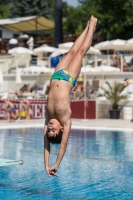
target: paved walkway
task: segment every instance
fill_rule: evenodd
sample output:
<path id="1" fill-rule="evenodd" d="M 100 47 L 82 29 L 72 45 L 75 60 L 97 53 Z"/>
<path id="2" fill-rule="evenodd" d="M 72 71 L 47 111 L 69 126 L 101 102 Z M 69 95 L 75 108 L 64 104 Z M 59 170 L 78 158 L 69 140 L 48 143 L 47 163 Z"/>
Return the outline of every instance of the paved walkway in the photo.
<path id="1" fill-rule="evenodd" d="M 120 120 L 103 119 L 87 120 L 82 120 L 72 119 L 72 128 L 77 129 L 91 129 L 108 130 L 129 130 L 133 131 L 133 122 L 132 122 L 128 120 L 124 120 L 118 119 Z M 35 127 L 35 128 L 39 127 L 43 128 L 44 126 L 44 119 L 40 119 L 38 120 L 26 120 L 10 121 L 12 122 L 1 120 L 0 123 L 0 129 L 17 128 L 24 128 Z"/>

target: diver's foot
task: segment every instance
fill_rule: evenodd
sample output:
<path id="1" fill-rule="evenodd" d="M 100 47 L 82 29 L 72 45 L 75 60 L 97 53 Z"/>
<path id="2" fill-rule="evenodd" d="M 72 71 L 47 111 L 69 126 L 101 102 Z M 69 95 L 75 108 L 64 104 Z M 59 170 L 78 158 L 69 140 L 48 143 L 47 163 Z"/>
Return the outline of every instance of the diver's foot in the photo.
<path id="1" fill-rule="evenodd" d="M 95 32 L 97 23 L 97 18 L 96 18 L 92 15 L 90 19 L 90 25 L 92 25 L 94 29 L 94 33 Z"/>

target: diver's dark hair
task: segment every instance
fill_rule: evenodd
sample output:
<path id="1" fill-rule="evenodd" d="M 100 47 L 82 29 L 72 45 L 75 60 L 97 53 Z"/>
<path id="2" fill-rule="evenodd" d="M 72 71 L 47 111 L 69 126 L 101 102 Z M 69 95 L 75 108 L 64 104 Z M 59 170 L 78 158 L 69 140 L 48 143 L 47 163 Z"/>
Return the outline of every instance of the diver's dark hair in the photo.
<path id="1" fill-rule="evenodd" d="M 62 139 L 62 134 L 64 133 L 60 130 L 58 134 L 57 133 L 56 137 L 53 137 L 49 136 L 49 133 L 46 133 L 46 137 L 47 137 L 50 143 L 55 144 L 60 144 Z"/>

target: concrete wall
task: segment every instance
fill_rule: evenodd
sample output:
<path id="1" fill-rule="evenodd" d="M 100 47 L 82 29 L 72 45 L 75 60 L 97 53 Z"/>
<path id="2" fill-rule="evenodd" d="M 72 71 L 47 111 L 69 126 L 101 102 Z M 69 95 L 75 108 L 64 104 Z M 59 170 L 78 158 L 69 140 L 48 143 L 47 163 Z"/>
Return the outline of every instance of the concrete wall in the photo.
<path id="1" fill-rule="evenodd" d="M 109 114 L 109 110 L 110 110 L 112 105 L 111 104 L 109 101 L 105 100 L 97 100 L 97 118 L 101 119 L 99 118 L 105 119 L 110 118 Z M 121 101 L 119 105 L 120 105 L 121 108 L 125 107 L 123 106 L 128 107 L 132 107 L 133 110 L 133 101 Z M 123 119 L 123 109 L 121 109 L 120 118 L 121 119 Z"/>

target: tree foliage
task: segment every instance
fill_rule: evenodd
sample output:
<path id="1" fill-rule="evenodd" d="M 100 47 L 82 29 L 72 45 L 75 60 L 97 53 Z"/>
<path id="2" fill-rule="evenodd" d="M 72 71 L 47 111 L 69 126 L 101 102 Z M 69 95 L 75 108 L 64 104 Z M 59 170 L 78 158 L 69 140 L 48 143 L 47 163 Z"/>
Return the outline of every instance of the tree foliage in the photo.
<path id="1" fill-rule="evenodd" d="M 127 39 L 132 38 L 133 32 L 133 0 L 108 0 L 110 1 L 104 0 L 79 0 L 79 6 L 75 8 L 75 7 L 70 6 L 65 2 L 63 2 L 63 30 L 64 34 L 74 34 L 78 35 L 82 32 L 85 27 L 87 22 L 92 14 L 98 18 L 98 23 L 96 33 L 101 33 L 103 29 L 107 34 L 107 39 L 114 39 L 118 38 L 123 39 Z M 6 0 L 4 1 L 0 0 L 0 18 L 13 17 L 29 16 L 36 15 L 48 17 L 54 21 L 54 6 L 55 0 L 26 0 L 22 1 L 18 0 Z"/>
<path id="2" fill-rule="evenodd" d="M 63 23 L 64 27 L 63 25 L 64 33 L 67 34 L 79 34 L 77 35 L 81 34 L 81 33 L 85 27 L 86 23 L 87 23 L 86 18 L 84 11 L 80 7 L 76 8 L 75 8 L 71 6 L 66 5 L 66 7 L 63 6 Z M 64 12 L 65 9 L 65 14 Z"/>
<path id="3" fill-rule="evenodd" d="M 3 19 L 1 18 L 6 18 L 10 16 L 10 14 L 8 10 L 9 10 L 9 6 L 8 1 L 6 1 L 0 0 L 0 18 Z"/>
<path id="4" fill-rule="evenodd" d="M 49 7 L 51 2 L 52 5 L 53 1 L 51 0 L 48 1 L 44 0 L 26 0 L 22 1 L 16 0 L 11 0 L 10 7 L 10 9 L 9 10 L 12 15 L 12 17 L 17 17 L 32 16 L 36 15 L 40 16 L 44 16 L 49 17 L 51 12 L 52 12 L 52 9 Z"/>
<path id="5" fill-rule="evenodd" d="M 98 24 L 97 31 L 99 31 L 103 29 L 106 30 L 108 37 L 108 39 L 113 39 L 117 38 L 126 39 L 131 38 L 133 33 L 133 20 L 132 16 L 133 12 L 133 1 L 131 0 L 126 0 L 128 1 L 122 0 L 109 0 L 111 1 L 103 0 L 79 0 L 80 4 L 81 2 L 81 7 L 84 11 L 84 13 L 87 17 L 89 15 L 91 16 L 92 14 L 96 16 L 98 19 Z"/>

